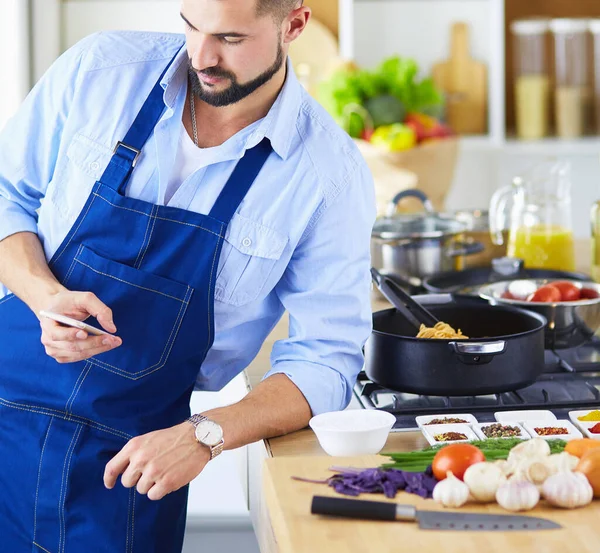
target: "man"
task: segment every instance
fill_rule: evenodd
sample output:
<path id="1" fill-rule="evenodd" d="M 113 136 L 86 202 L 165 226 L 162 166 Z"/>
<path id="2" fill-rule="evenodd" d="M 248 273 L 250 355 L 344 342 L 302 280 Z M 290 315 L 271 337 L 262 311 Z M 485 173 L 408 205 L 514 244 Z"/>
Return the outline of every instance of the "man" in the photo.
<path id="1" fill-rule="evenodd" d="M 288 45 L 301 34 L 311 14 L 298 0 L 182 0 L 181 14 L 186 26 L 185 39 L 180 35 L 126 32 L 91 35 L 64 54 L 44 76 L 0 136 L 0 283 L 0 418 L 0 537 L 3 552 L 180 552 L 183 538 L 188 484 L 219 452 L 305 427 L 312 414 L 345 408 L 362 361 L 361 348 L 370 331 L 369 278 L 369 239 L 375 213 L 371 176 L 351 141 L 301 88 L 287 59 Z M 286 309 L 290 316 L 290 337 L 274 345 L 271 372 L 242 402 L 188 418 L 191 390 L 218 390 L 248 365 Z M 96 336 L 40 315 L 42 309 L 90 323 L 111 335 Z"/>

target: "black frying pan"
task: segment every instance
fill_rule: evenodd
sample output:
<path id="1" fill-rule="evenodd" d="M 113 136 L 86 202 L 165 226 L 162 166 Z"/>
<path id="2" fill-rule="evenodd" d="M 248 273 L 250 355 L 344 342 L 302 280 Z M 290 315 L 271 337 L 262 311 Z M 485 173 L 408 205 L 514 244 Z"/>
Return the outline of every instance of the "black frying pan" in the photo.
<path id="1" fill-rule="evenodd" d="M 451 324 L 471 338 L 464 340 L 417 339 L 414 324 L 394 308 L 373 313 L 373 331 L 365 347 L 365 370 L 368 377 L 376 383 L 389 389 L 427 395 L 459 396 L 497 393 L 519 389 L 533 383 L 544 370 L 544 328 L 547 322 L 543 316 L 524 310 L 490 305 L 485 301 L 447 296 L 442 303 L 426 306 L 435 318 Z M 418 301 L 426 303 L 435 297 L 417 296 Z"/>

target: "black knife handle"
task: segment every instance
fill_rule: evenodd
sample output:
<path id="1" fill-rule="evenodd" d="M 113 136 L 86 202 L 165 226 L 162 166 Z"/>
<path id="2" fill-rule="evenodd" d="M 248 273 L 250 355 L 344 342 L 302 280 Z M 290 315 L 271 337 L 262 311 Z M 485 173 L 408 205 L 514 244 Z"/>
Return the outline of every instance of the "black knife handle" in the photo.
<path id="1" fill-rule="evenodd" d="M 351 518 L 377 520 L 388 520 L 392 521 L 396 520 L 396 505 L 392 503 L 359 500 L 327 497 L 321 496 L 314 496 L 312 502 L 311 509 L 311 513 L 315 514 L 335 516 Z"/>

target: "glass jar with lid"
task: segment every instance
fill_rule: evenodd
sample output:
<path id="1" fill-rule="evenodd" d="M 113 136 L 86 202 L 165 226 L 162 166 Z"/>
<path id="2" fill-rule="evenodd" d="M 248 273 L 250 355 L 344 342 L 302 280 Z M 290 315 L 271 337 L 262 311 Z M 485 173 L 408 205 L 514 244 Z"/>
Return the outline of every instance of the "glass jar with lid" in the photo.
<path id="1" fill-rule="evenodd" d="M 590 95 L 588 76 L 588 21 L 584 19 L 561 18 L 550 21 L 550 27 L 554 37 L 556 90 L 555 91 L 555 113 L 557 135 L 564 138 L 574 138 L 585 134 Z"/>
<path id="2" fill-rule="evenodd" d="M 549 116 L 550 85 L 546 47 L 550 19 L 524 19 L 515 21 L 510 25 L 513 47 L 514 86 L 515 102 L 516 126 L 517 136 L 522 139 L 540 139 L 548 134 Z"/>

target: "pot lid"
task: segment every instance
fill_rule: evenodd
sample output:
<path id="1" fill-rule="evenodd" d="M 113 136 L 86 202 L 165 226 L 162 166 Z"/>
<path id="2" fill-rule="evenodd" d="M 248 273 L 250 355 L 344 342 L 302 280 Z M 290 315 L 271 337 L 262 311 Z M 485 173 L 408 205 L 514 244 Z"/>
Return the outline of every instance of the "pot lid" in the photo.
<path id="1" fill-rule="evenodd" d="M 452 218 L 441 215 L 428 213 L 420 213 L 416 214 L 399 214 L 392 217 L 384 217 L 377 219 L 374 225 L 371 237 L 387 240 L 439 238 L 450 235 L 454 235 L 467 230 L 467 224 Z"/>

